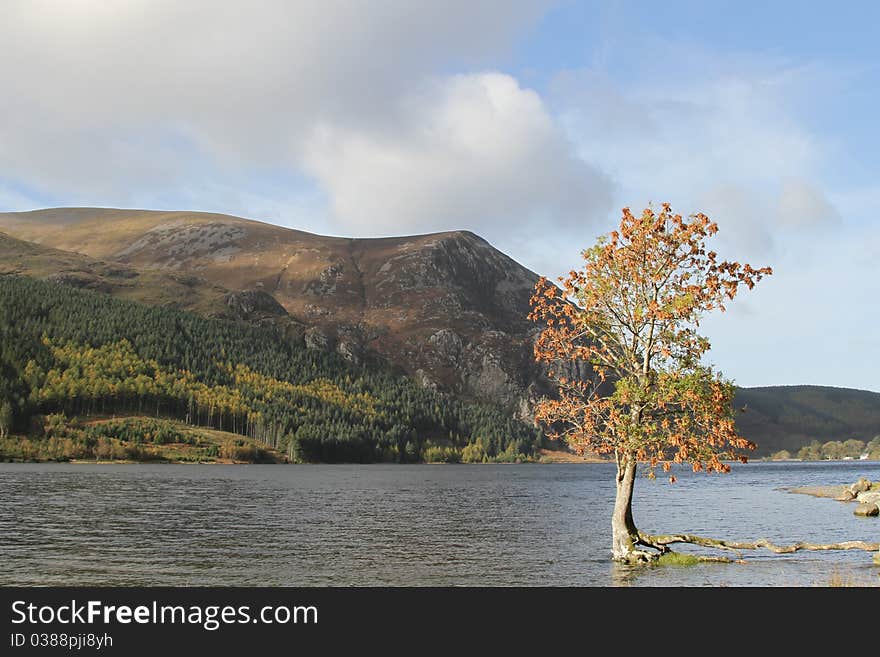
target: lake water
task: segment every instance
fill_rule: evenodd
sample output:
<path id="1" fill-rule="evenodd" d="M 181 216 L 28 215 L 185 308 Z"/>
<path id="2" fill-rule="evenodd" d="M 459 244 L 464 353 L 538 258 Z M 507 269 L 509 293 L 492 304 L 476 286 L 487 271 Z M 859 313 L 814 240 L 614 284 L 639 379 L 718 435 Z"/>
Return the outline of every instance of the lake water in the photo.
<path id="1" fill-rule="evenodd" d="M 704 564 L 692 567 L 625 568 L 609 562 L 609 521 L 613 495 L 613 464 L 444 466 L 364 465 L 266 466 L 0 464 L 0 585 L 651 585 L 655 586 L 826 585 L 835 574 L 852 582 L 877 585 L 880 580 L 870 554 L 862 551 L 774 555 L 766 551 L 746 552 L 747 564 Z M 758 463 L 735 467 L 729 476 L 677 472 L 678 482 L 637 480 L 635 518 L 641 529 L 654 532 L 682 531 L 729 539 L 767 538 L 776 542 L 833 542 L 850 539 L 880 541 L 880 519 L 856 519 L 849 504 L 783 492 L 781 487 L 849 483 L 862 476 L 880 480 L 879 463 L 847 462 L 839 463 Z"/>

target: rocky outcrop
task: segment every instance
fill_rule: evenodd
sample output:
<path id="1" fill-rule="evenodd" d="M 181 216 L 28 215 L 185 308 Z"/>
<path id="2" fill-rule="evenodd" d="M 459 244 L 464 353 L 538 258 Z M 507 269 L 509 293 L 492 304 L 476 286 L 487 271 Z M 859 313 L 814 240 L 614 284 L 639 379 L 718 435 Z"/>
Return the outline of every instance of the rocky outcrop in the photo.
<path id="1" fill-rule="evenodd" d="M 866 517 L 874 517 L 880 515 L 880 483 L 873 483 L 865 478 L 861 478 L 856 482 L 848 486 L 814 486 L 793 488 L 789 489 L 790 492 L 811 495 L 810 496 L 831 498 L 843 502 L 858 502 L 853 512 L 855 516 Z"/>
<path id="2" fill-rule="evenodd" d="M 331 341 L 326 331 L 314 326 L 305 330 L 304 335 L 304 340 L 306 348 L 322 351 L 328 351 L 331 346 Z"/>
<path id="3" fill-rule="evenodd" d="M 277 301 L 274 297 L 262 290 L 248 290 L 230 293 L 224 299 L 231 315 L 239 319 L 252 320 L 270 317 L 285 317 L 289 314 Z"/>
<path id="4" fill-rule="evenodd" d="M 459 366 L 463 351 L 464 345 L 460 336 L 453 329 L 441 329 L 429 337 L 423 348 L 423 356 L 425 359 L 436 358 L 439 363 L 455 367 Z"/>
<path id="5" fill-rule="evenodd" d="M 361 326 L 342 325 L 337 328 L 337 342 L 336 351 L 347 360 L 355 364 L 360 364 L 363 360 L 366 354 L 365 341 L 365 332 Z"/>

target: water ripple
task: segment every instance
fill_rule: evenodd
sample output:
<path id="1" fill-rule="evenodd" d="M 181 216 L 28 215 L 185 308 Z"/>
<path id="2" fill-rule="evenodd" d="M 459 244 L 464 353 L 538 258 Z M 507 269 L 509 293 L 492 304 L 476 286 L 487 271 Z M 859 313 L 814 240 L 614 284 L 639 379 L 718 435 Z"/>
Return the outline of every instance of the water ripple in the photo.
<path id="1" fill-rule="evenodd" d="M 613 494 L 613 466 L 602 464 L 537 466 L 225 466 L 0 464 L 0 553 L 5 567 L 0 574 L 1 585 L 726 585 L 824 585 L 836 571 L 855 581 L 877 583 L 877 571 L 865 553 L 753 554 L 745 567 L 709 564 L 691 568 L 627 569 L 608 563 L 609 517 Z M 877 463 L 793 464 L 739 465 L 727 476 L 694 475 L 682 470 L 677 485 L 639 480 L 636 497 L 636 519 L 646 531 L 685 531 L 735 539 L 763 537 L 782 542 L 805 540 L 827 542 L 856 538 L 878 540 L 880 522 L 854 518 L 849 508 L 833 501 L 790 494 L 780 489 L 790 486 L 847 483 L 861 476 L 880 479 Z"/>

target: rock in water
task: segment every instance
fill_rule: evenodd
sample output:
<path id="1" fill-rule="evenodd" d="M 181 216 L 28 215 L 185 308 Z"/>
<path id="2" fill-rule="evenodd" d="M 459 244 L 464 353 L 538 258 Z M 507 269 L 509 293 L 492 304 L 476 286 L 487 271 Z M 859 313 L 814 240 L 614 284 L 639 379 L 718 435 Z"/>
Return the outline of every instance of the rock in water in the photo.
<path id="1" fill-rule="evenodd" d="M 856 499 L 856 496 L 851 490 L 847 489 L 841 493 L 841 495 L 835 498 L 837 501 L 848 502 Z"/>
<path id="2" fill-rule="evenodd" d="M 863 492 L 870 490 L 872 485 L 871 481 L 865 478 L 860 478 L 858 481 L 850 486 L 850 491 L 856 495 Z"/>
<path id="3" fill-rule="evenodd" d="M 880 491 L 868 491 L 857 494 L 856 498 L 860 503 L 867 504 L 875 504 L 880 505 Z"/>
<path id="4" fill-rule="evenodd" d="M 854 515 L 862 517 L 872 517 L 880 515 L 880 507 L 876 504 L 859 504 L 854 511 Z"/>

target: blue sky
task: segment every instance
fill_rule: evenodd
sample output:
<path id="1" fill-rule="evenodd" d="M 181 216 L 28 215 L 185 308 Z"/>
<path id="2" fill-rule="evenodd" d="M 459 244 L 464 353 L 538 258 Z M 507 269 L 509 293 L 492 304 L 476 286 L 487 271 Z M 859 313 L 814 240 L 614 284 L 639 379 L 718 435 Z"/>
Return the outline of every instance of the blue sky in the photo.
<path id="1" fill-rule="evenodd" d="M 682 213 L 704 211 L 720 223 L 720 254 L 775 268 L 774 276 L 703 326 L 714 344 L 711 361 L 742 385 L 821 384 L 878 390 L 880 226 L 872 213 L 880 198 L 876 108 L 880 100 L 880 46 L 875 36 L 880 6 L 866 1 L 823 6 L 791 2 L 547 2 L 540 0 L 416 2 L 228 2 L 152 0 L 11 0 L 0 5 L 0 110 L 0 211 L 69 205 L 215 210 L 327 234 L 369 236 L 465 228 L 475 231 L 534 270 L 552 276 L 577 265 L 579 250 L 613 227 L 621 207 L 669 201 Z"/>
<path id="2" fill-rule="evenodd" d="M 880 143 L 880 133 L 875 130 L 877 91 L 880 80 L 880 42 L 876 37 L 876 27 L 880 22 L 880 5 L 866 1 L 824 6 L 779 0 L 774 2 L 701 2 L 697 1 L 643 2 L 560 2 L 546 13 L 505 63 L 513 73 L 531 79 L 540 88 L 562 68 L 599 68 L 620 81 L 638 80 L 657 74 L 637 53 L 641 41 L 651 45 L 660 40 L 683 47 L 693 46 L 722 58 L 787 62 L 791 67 L 819 65 L 839 75 L 836 88 L 817 93 L 799 109 L 805 124 L 843 141 L 855 163 L 876 164 L 874 153 Z M 699 72 L 704 62 L 681 57 L 673 64 L 681 73 L 692 75 Z"/>

